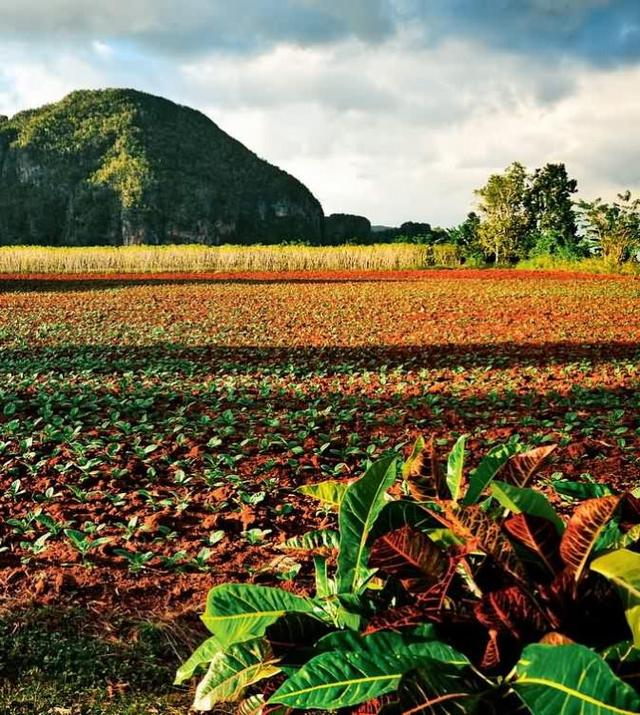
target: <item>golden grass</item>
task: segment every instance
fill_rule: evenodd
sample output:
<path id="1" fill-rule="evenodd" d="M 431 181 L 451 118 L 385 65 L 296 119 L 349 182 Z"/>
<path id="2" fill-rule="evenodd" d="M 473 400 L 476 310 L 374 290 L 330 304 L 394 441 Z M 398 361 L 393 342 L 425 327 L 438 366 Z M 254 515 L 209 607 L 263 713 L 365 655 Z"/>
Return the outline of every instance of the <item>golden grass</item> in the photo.
<path id="1" fill-rule="evenodd" d="M 433 252 L 428 257 L 428 249 L 424 246 L 408 244 L 379 244 L 370 246 L 311 247 L 305 246 L 226 246 L 214 247 L 198 245 L 103 247 L 47 247 L 25 246 L 0 247 L 0 273 L 147 273 L 170 272 L 237 272 L 270 271 L 373 271 L 421 269 L 433 263 Z"/>

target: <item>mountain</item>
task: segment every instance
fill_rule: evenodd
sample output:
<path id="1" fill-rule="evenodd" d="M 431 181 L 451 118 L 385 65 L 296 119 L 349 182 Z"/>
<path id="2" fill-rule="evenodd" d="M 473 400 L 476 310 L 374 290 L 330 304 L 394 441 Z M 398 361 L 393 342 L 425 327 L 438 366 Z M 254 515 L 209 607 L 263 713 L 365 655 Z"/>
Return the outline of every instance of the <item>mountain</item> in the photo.
<path id="1" fill-rule="evenodd" d="M 324 230 L 324 238 L 326 243 L 330 245 L 339 245 L 349 241 L 362 242 L 367 242 L 371 237 L 372 229 L 370 221 L 365 217 L 350 214 L 336 213 L 325 217 Z"/>
<path id="2" fill-rule="evenodd" d="M 129 88 L 94 91 L 78 91 L 53 104 L 0 119 L 0 244 L 63 245 L 100 245 L 189 243 L 272 243 L 290 240 L 323 241 L 324 217 L 321 205 L 300 181 L 258 157 L 198 111 Z"/>
<path id="3" fill-rule="evenodd" d="M 371 228 L 372 233 L 378 233 L 386 231 L 390 231 L 394 230 L 393 227 L 382 225 L 372 225 Z"/>

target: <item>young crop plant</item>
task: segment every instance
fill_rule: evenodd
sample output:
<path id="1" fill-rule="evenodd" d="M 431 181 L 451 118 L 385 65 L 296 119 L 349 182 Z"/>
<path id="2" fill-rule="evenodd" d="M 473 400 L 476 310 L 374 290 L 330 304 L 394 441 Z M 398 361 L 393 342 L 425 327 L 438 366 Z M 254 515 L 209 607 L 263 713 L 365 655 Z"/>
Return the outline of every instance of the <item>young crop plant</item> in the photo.
<path id="1" fill-rule="evenodd" d="M 629 492 L 586 499 L 577 505 L 567 520 L 560 516 L 542 492 L 527 486 L 556 447 L 544 446 L 527 450 L 515 440 L 492 449 L 472 471 L 465 468 L 465 436 L 459 439 L 442 465 L 433 445 L 419 439 L 404 464 L 393 454 L 370 465 L 361 478 L 351 482 L 332 481 L 304 487 L 303 491 L 338 512 L 338 528 L 313 531 L 285 542 L 284 549 L 312 551 L 315 570 L 315 594 L 306 596 L 270 586 L 225 583 L 210 590 L 203 620 L 211 635 L 178 671 L 175 683 L 182 683 L 203 672 L 195 696 L 194 709 L 210 712 L 221 703 L 234 703 L 237 713 L 270 713 L 337 711 L 356 714 L 497 713 L 530 713 L 534 715 L 631 715 L 640 711 L 636 664 L 640 654 L 640 501 Z"/>
<path id="2" fill-rule="evenodd" d="M 131 551 L 124 549 L 114 549 L 114 553 L 122 558 L 127 562 L 130 573 L 138 573 L 147 568 L 149 564 L 155 557 L 155 553 L 150 551 L 146 552 L 141 552 Z"/>
<path id="3" fill-rule="evenodd" d="M 83 565 L 89 565 L 89 555 L 94 551 L 112 541 L 111 537 L 103 537 L 91 538 L 87 532 L 71 529 L 65 529 L 64 534 L 68 539 L 71 546 L 81 555 Z"/>

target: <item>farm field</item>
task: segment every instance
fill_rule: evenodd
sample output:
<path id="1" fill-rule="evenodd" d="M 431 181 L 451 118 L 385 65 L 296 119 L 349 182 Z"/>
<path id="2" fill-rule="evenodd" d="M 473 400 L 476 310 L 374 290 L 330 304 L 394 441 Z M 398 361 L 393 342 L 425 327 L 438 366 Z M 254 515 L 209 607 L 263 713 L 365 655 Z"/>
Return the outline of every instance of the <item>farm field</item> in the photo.
<path id="1" fill-rule="evenodd" d="M 3 275 L 0 284 L 0 575 L 5 610 L 27 614 L 7 629 L 44 628 L 41 613 L 108 624 L 113 642 L 124 648 L 134 622 L 142 646 L 162 654 L 150 681 L 135 682 L 135 661 L 126 672 L 111 672 L 113 698 L 152 687 L 201 637 L 196 619 L 210 586 L 227 581 L 283 585 L 303 592 L 313 581 L 310 561 L 285 556 L 278 546 L 287 539 L 334 520 L 295 489 L 305 483 L 360 475 L 363 462 L 393 452 L 407 452 L 418 435 L 433 436 L 444 451 L 466 432 L 470 463 L 492 447 L 515 436 L 532 446 L 556 443 L 560 445 L 536 483 L 561 512 L 565 503 L 550 484 L 558 478 L 608 483 L 621 490 L 637 484 L 640 472 L 640 283 L 632 277 L 515 271 L 433 271 L 346 273 L 95 275 Z M 165 687 L 157 712 L 171 712 L 190 696 Z M 5 652 L 2 669 L 22 678 L 17 665 L 12 672 Z M 127 713 L 155 712 L 135 703 Z M 0 699 L 18 697 L 2 686 Z M 139 625 L 152 620 L 154 632 Z"/>

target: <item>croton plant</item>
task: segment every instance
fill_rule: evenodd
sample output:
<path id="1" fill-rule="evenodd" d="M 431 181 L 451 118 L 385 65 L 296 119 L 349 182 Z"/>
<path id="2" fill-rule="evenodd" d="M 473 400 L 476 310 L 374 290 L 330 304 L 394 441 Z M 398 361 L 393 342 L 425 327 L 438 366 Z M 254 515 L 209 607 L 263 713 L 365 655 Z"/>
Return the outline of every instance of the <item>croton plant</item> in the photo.
<path id="1" fill-rule="evenodd" d="M 177 684 L 201 674 L 193 707 L 206 712 L 228 702 L 239 715 L 323 711 L 417 715 L 423 713 L 532 713 L 536 715 L 639 714 L 640 710 L 640 502 L 633 493 L 615 493 L 604 485 L 561 481 L 554 485 L 559 493 L 573 496 L 573 511 L 564 519 L 542 492 L 527 486 L 555 447 L 547 446 L 526 450 L 516 440 L 492 449 L 472 471 L 465 470 L 465 437 L 460 438 L 442 464 L 432 445 L 419 438 L 406 462 L 392 455 L 370 464 L 361 478 L 349 483 L 331 481 L 303 487 L 302 491 L 338 511 L 338 530 L 317 530 L 287 541 L 286 549 L 313 551 L 315 595 L 301 596 L 282 589 L 250 584 L 224 584 L 210 590 L 203 619 L 211 635 L 178 671 Z"/>

